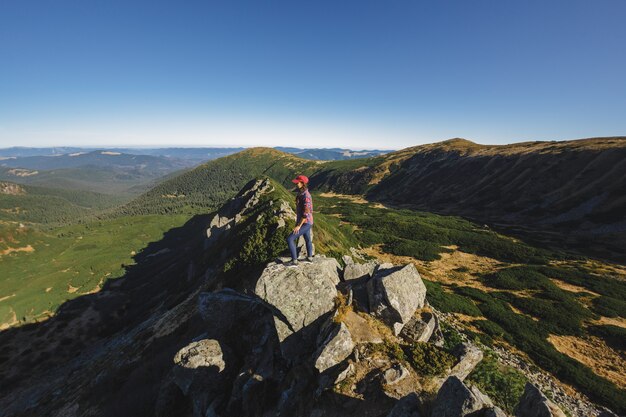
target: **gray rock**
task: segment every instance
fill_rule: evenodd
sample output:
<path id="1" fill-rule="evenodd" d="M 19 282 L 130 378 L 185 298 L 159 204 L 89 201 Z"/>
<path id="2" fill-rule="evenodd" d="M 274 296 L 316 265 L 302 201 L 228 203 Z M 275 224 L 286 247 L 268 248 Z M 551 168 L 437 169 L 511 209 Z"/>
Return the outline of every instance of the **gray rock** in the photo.
<path id="1" fill-rule="evenodd" d="M 354 348 L 354 343 L 348 329 L 345 324 L 339 323 L 331 332 L 315 354 L 315 368 L 321 373 L 337 365 L 346 359 L 352 352 Z"/>
<path id="2" fill-rule="evenodd" d="M 403 328 L 400 335 L 404 338 L 414 342 L 428 342 L 430 339 L 435 329 L 437 322 L 434 314 L 432 313 L 425 312 L 410 319 Z"/>
<path id="3" fill-rule="evenodd" d="M 565 417 L 565 414 L 540 391 L 537 387 L 530 383 L 526 383 L 525 390 L 519 402 L 514 411 L 515 417 Z"/>
<path id="4" fill-rule="evenodd" d="M 347 263 L 343 273 L 343 280 L 347 281 L 364 278 L 369 278 L 372 276 L 377 265 L 375 262 L 369 261 L 370 262 L 360 264 L 354 262 L 349 264 Z"/>
<path id="5" fill-rule="evenodd" d="M 409 376 L 409 371 L 405 367 L 400 364 L 394 364 L 393 366 L 384 371 L 382 376 L 383 380 L 386 385 L 393 385 L 403 380 Z"/>
<path id="6" fill-rule="evenodd" d="M 210 240 L 209 247 L 219 237 L 226 234 L 237 223 L 243 218 L 242 213 L 259 202 L 260 196 L 273 190 L 269 179 L 260 179 L 253 182 L 249 182 L 238 194 L 226 203 L 212 219 L 206 232 L 207 236 Z"/>
<path id="7" fill-rule="evenodd" d="M 487 407 L 494 407 L 490 400 L 475 388 L 470 389 L 457 377 L 451 375 L 444 383 L 438 393 L 433 405 L 432 416 L 443 417 L 463 417 Z"/>
<path id="8" fill-rule="evenodd" d="M 476 366 L 483 358 L 483 352 L 475 344 L 464 342 L 456 348 L 455 352 L 453 352 L 459 360 L 456 365 L 454 365 L 449 375 L 458 377 L 462 381 L 471 373 Z"/>
<path id="9" fill-rule="evenodd" d="M 342 258 L 343 261 L 345 265 L 355 264 L 354 263 L 353 258 L 351 256 L 347 255 L 343 255 Z"/>
<path id="10" fill-rule="evenodd" d="M 339 282 L 338 268 L 340 264 L 334 259 L 321 256 L 315 257 L 312 263 L 303 262 L 293 269 L 280 264 L 271 263 L 266 267 L 258 281 L 255 290 L 256 294 L 262 299 L 277 309 L 282 316 L 282 320 L 275 317 L 275 327 L 281 346 L 284 355 L 290 358 L 307 353 L 311 348 L 315 348 L 315 339 L 319 331 L 320 325 L 324 319 L 334 308 L 334 300 L 337 294 L 336 286 Z"/>
<path id="11" fill-rule="evenodd" d="M 413 316 L 416 310 L 424 306 L 426 294 L 426 288 L 418 272 L 413 264 L 409 264 L 403 267 L 394 267 L 390 264 L 381 264 L 367 285 L 370 313 L 380 318 L 393 329 L 394 333 L 398 335 L 404 326 Z"/>
<path id="12" fill-rule="evenodd" d="M 222 348 L 218 341 L 211 339 L 204 339 L 199 341 L 193 342 L 178 351 L 174 358 L 174 380 L 184 394 L 188 395 L 194 385 L 198 387 L 217 383 L 220 379 L 218 375 L 225 370 L 226 364 Z"/>
<path id="13" fill-rule="evenodd" d="M 419 398 L 416 393 L 410 393 L 396 402 L 395 406 L 393 408 L 387 416 L 388 417 L 422 417 L 419 411 L 421 407 L 421 403 Z"/>

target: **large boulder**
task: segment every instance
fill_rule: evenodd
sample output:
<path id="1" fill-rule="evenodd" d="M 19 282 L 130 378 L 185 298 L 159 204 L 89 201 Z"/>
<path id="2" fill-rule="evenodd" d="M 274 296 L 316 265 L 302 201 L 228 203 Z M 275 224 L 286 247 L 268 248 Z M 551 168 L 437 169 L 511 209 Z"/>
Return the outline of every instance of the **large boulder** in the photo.
<path id="1" fill-rule="evenodd" d="M 537 387 L 530 383 L 526 383 L 525 390 L 519 402 L 514 411 L 515 417 L 566 417 L 562 410 L 546 397 Z"/>
<path id="2" fill-rule="evenodd" d="M 190 343 L 178 351 L 174 358 L 175 367 L 174 372 L 175 381 L 185 395 L 187 395 L 192 385 L 199 380 L 201 385 L 206 385 L 211 379 L 218 380 L 217 376 L 226 369 L 226 364 L 223 351 L 218 341 L 211 339 L 204 339 Z"/>
<path id="3" fill-rule="evenodd" d="M 328 336 L 323 342 L 314 356 L 315 358 L 315 368 L 321 373 L 343 362 L 352 352 L 354 348 L 354 343 L 348 329 L 344 323 L 339 323 L 331 330 Z"/>
<path id="4" fill-rule="evenodd" d="M 403 267 L 395 267 L 390 264 L 381 264 L 367 285 L 367 289 L 370 308 L 370 312 L 381 319 L 393 329 L 394 333 L 398 335 L 406 323 L 410 321 L 418 308 L 424 307 L 426 292 L 426 288 L 417 270 L 413 264 L 409 264 Z"/>
<path id="5" fill-rule="evenodd" d="M 432 412 L 432 416 L 443 417 L 464 417 L 476 412 L 485 408 L 493 408 L 493 403 L 475 387 L 468 388 L 459 378 L 451 375 L 444 383 L 440 389 L 434 402 Z"/>
<path id="6" fill-rule="evenodd" d="M 336 286 L 339 282 L 339 263 L 334 259 L 320 256 L 314 258 L 312 263 L 303 262 L 294 268 L 287 267 L 281 264 L 270 263 L 265 269 L 257 282 L 255 293 L 263 300 L 275 308 L 280 313 L 274 320 L 276 330 L 284 356 L 291 359 L 315 349 L 315 338 L 319 332 L 320 326 L 334 308 L 334 301 L 337 294 Z"/>
<path id="7" fill-rule="evenodd" d="M 178 351 L 174 358 L 173 378 L 183 394 L 191 400 L 193 417 L 201 417 L 206 415 L 206 411 L 210 404 L 222 395 L 223 386 L 228 383 L 230 371 L 228 365 L 230 353 L 227 347 L 212 339 L 203 339 L 192 342 Z"/>

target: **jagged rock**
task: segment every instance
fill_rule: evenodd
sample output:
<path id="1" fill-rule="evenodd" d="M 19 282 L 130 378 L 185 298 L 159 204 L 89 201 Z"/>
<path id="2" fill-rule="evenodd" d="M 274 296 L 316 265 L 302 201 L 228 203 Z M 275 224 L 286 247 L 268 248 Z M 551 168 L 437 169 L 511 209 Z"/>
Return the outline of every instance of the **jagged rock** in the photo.
<path id="1" fill-rule="evenodd" d="M 206 232 L 208 238 L 214 238 L 213 240 L 229 231 L 237 223 L 243 218 L 242 213 L 247 209 L 257 204 L 261 195 L 272 190 L 273 188 L 270 183 L 269 179 L 257 179 L 259 180 L 249 182 L 238 194 L 226 203 L 212 219 Z"/>
<path id="2" fill-rule="evenodd" d="M 346 359 L 352 352 L 354 348 L 354 343 L 348 329 L 344 323 L 339 323 L 331 332 L 315 354 L 315 368 L 321 373 L 337 365 Z"/>
<path id="3" fill-rule="evenodd" d="M 460 359 L 458 363 L 451 368 L 450 375 L 458 377 L 462 381 L 466 378 L 483 358 L 483 354 L 482 350 L 472 343 L 464 342 L 456 348 L 453 354 Z"/>
<path id="4" fill-rule="evenodd" d="M 288 268 L 281 264 L 271 263 L 266 267 L 257 283 L 255 291 L 259 297 L 277 309 L 284 319 L 274 318 L 276 331 L 281 344 L 281 350 L 289 359 L 304 353 L 315 347 L 314 342 L 321 324 L 326 317 L 334 308 L 334 300 L 337 294 L 336 286 L 339 282 L 338 269 L 339 265 L 335 259 L 321 256 L 314 258 L 312 263 L 301 262 L 296 268 Z"/>
<path id="5" fill-rule="evenodd" d="M 375 262 L 369 261 L 370 262 L 360 264 L 356 263 L 346 264 L 346 267 L 344 268 L 343 279 L 347 281 L 364 278 L 369 278 L 373 275 L 377 265 Z"/>
<path id="6" fill-rule="evenodd" d="M 421 403 L 419 398 L 416 393 L 411 393 L 397 401 L 395 405 L 387 417 L 422 417 L 419 411 L 421 407 Z"/>
<path id="7" fill-rule="evenodd" d="M 460 379 L 455 376 L 450 376 L 444 383 L 440 389 L 434 402 L 432 412 L 432 416 L 443 417 L 463 417 L 482 409 L 493 406 L 488 397 L 483 394 L 475 387 L 468 388 Z"/>
<path id="8" fill-rule="evenodd" d="M 409 371 L 405 367 L 400 364 L 394 364 L 393 366 L 384 371 L 382 376 L 385 384 L 389 385 L 393 385 L 403 380 L 409 376 Z"/>
<path id="9" fill-rule="evenodd" d="M 525 390 L 519 402 L 514 411 L 515 417 L 565 417 L 565 414 L 540 391 L 537 387 L 530 383 L 526 383 Z"/>
<path id="10" fill-rule="evenodd" d="M 193 342 L 178 351 L 174 358 L 175 367 L 174 374 L 175 381 L 185 395 L 187 395 L 192 384 L 200 378 L 205 380 L 206 375 L 216 375 L 224 371 L 226 365 L 222 348 L 217 340 L 209 339 L 204 339 L 199 341 Z"/>
<path id="11" fill-rule="evenodd" d="M 412 317 L 417 309 L 424 306 L 426 294 L 426 288 L 418 272 L 413 264 L 409 264 L 403 267 L 394 267 L 390 264 L 381 264 L 367 285 L 367 289 L 370 308 L 370 312 L 381 319 L 391 327 L 397 336 L 403 327 Z"/>

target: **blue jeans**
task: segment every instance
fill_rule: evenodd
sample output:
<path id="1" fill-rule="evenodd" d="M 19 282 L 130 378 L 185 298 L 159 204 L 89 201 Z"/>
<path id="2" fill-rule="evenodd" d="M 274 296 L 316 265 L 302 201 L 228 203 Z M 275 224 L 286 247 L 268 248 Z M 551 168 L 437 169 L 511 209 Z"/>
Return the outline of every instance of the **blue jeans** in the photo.
<path id="1" fill-rule="evenodd" d="M 300 236 L 304 236 L 308 256 L 312 256 L 312 247 L 311 236 L 310 232 L 313 224 L 305 223 L 300 229 L 298 234 L 292 233 L 288 236 L 287 241 L 291 254 L 292 259 L 295 260 L 297 259 L 297 253 L 296 242 Z"/>

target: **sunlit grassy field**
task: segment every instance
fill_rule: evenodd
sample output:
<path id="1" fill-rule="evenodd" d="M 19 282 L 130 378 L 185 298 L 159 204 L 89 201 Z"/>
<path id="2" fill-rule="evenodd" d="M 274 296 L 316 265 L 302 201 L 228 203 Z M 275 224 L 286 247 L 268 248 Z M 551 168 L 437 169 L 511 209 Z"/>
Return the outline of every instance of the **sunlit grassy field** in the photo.
<path id="1" fill-rule="evenodd" d="M 0 321 L 4 327 L 34 321 L 53 313 L 64 301 L 99 289 L 105 280 L 120 277 L 124 272 L 124 265 L 134 264 L 133 257 L 149 243 L 160 239 L 165 231 L 183 224 L 190 216 L 180 215 L 163 216 L 157 215 L 144 216 L 122 217 L 117 219 L 65 226 L 49 231 L 30 224 L 20 228 L 18 223 L 3 223 L 0 228 L 0 254 L 0 308 Z"/>

